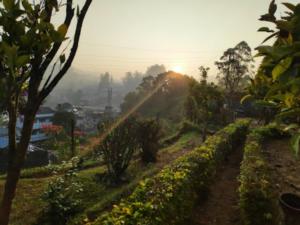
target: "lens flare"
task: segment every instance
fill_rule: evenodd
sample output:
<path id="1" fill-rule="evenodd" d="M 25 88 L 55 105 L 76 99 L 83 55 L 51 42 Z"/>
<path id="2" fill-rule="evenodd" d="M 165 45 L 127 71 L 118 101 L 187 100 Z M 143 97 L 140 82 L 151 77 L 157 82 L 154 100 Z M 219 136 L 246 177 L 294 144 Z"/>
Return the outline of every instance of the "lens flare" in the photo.
<path id="1" fill-rule="evenodd" d="M 126 113 L 123 115 L 107 129 L 107 131 L 102 134 L 99 139 L 99 143 L 101 143 L 108 135 L 128 118 L 133 114 L 147 101 L 161 88 L 167 83 L 169 74 L 168 74 L 166 78 L 167 79 L 164 79 L 150 92 L 140 101 L 132 108 Z"/>

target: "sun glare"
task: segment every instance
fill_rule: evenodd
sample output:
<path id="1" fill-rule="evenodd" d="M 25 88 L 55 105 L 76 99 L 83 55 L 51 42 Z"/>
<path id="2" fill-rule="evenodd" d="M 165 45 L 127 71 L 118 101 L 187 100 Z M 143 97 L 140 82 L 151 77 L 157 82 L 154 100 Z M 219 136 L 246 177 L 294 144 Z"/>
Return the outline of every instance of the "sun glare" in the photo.
<path id="1" fill-rule="evenodd" d="M 177 73 L 183 73 L 183 67 L 179 65 L 175 65 L 177 66 L 174 66 L 172 70 Z"/>

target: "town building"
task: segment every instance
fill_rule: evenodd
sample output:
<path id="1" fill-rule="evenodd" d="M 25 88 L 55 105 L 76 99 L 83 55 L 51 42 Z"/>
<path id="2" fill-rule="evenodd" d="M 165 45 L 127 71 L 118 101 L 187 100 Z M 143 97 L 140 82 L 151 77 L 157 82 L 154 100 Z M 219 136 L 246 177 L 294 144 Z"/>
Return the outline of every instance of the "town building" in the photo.
<path id="1" fill-rule="evenodd" d="M 48 107 L 41 107 L 37 113 L 36 116 L 33 128 L 33 130 L 30 143 L 34 143 L 46 140 L 47 138 L 46 134 L 43 131 L 43 126 L 53 125 L 52 124 L 52 119 L 54 115 L 55 111 Z M 7 148 L 8 144 L 8 132 L 7 125 L 3 124 L 1 125 L 0 123 L 0 149 L 2 149 Z M 17 140 L 19 139 L 23 125 L 24 117 L 20 115 L 17 120 L 16 128 L 17 132 Z"/>

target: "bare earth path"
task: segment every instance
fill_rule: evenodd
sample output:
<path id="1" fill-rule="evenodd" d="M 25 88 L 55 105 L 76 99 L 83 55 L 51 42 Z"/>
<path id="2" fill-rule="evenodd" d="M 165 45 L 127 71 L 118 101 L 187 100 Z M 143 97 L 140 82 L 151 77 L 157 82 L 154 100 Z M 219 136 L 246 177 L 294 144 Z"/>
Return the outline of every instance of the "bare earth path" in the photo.
<path id="1" fill-rule="evenodd" d="M 243 154 L 241 149 L 237 149 L 236 151 L 229 156 L 228 161 L 225 161 L 219 168 L 216 176 L 215 183 L 211 185 L 210 189 L 209 194 L 205 202 L 198 206 L 194 211 L 192 220 L 191 225 L 240 225 L 240 217 L 238 205 L 238 188 L 239 184 L 237 179 L 239 174 L 240 168 L 240 163 L 242 159 L 242 154 Z"/>

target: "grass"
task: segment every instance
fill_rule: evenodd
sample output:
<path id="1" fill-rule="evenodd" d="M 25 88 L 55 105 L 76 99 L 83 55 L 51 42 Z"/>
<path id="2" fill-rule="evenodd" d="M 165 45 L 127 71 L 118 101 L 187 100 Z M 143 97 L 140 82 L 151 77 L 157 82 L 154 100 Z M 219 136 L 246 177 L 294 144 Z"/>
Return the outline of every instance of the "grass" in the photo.
<path id="1" fill-rule="evenodd" d="M 45 207 L 45 203 L 40 199 L 40 196 L 50 179 L 51 178 L 45 178 L 41 179 L 22 179 L 18 186 L 13 206 L 10 224 L 13 225 L 28 225 L 36 223 L 36 218 L 40 217 L 42 213 L 42 209 Z M 0 182 L 0 195 L 1 197 L 4 185 L 4 181 L 2 179 Z"/>
<path id="2" fill-rule="evenodd" d="M 79 177 L 84 186 L 84 191 L 81 195 L 82 203 L 81 207 L 82 207 L 81 213 L 77 215 L 68 223 L 69 225 L 82 224 L 84 219 L 88 218 L 92 220 L 101 213 L 111 208 L 113 204 L 118 203 L 122 197 L 128 196 L 131 192 L 138 184 L 144 178 L 152 176 L 161 170 L 166 165 L 195 146 L 200 144 L 200 135 L 195 132 L 191 132 L 184 135 L 176 142 L 172 145 L 162 149 L 159 152 L 159 161 L 155 164 L 144 165 L 138 160 L 133 161 L 128 170 L 128 175 L 130 182 L 126 183 L 121 186 L 114 188 L 108 187 L 103 183 L 95 178 L 97 174 L 103 174 L 106 170 L 106 166 L 100 166 L 83 170 L 79 172 Z M 20 180 L 13 207 L 13 210 L 11 220 L 11 225 L 25 225 L 40 224 L 36 221 L 44 214 L 42 214 L 45 204 L 40 198 L 40 197 L 52 177 L 43 177 L 45 178 L 27 179 L 22 179 Z M 3 190 L 4 180 L 0 180 L 0 191 Z M 0 193 L 0 198 L 2 194 Z"/>

